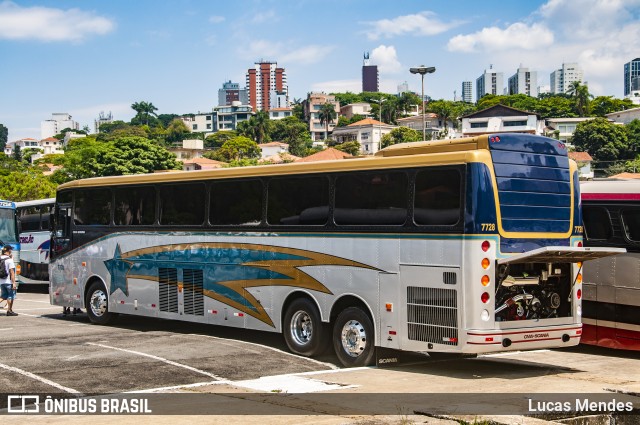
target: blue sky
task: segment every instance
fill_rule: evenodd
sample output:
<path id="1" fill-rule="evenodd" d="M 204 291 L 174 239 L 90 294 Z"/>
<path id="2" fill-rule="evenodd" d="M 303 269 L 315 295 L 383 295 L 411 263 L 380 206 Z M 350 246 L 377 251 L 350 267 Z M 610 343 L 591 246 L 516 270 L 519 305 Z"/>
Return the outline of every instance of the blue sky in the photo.
<path id="1" fill-rule="evenodd" d="M 425 93 L 434 98 L 453 99 L 455 89 L 460 96 L 462 80 L 474 80 L 491 66 L 504 74 L 505 83 L 521 64 L 538 72 L 538 84 L 549 84 L 549 73 L 565 62 L 579 62 L 593 94 L 623 97 L 623 63 L 640 56 L 640 0 L 434 0 L 430 1 L 324 0 L 149 1 L 145 0 L 73 1 L 0 1 L 0 122 L 9 128 L 9 141 L 25 137 L 40 138 L 40 122 L 55 112 L 69 112 L 78 123 L 92 127 L 100 111 L 112 112 L 115 119 L 129 120 L 133 115 L 130 105 L 137 101 L 151 101 L 162 113 L 186 113 L 211 110 L 217 103 L 217 91 L 226 79 L 244 84 L 246 70 L 260 59 L 276 61 L 286 69 L 291 98 L 304 98 L 309 91 L 360 91 L 363 52 L 370 51 L 372 63 L 379 65 L 381 90 L 395 94 L 398 84 L 407 81 L 411 90 L 420 92 L 420 78 L 408 72 L 409 67 L 422 64 L 438 68 L 425 78 Z"/>

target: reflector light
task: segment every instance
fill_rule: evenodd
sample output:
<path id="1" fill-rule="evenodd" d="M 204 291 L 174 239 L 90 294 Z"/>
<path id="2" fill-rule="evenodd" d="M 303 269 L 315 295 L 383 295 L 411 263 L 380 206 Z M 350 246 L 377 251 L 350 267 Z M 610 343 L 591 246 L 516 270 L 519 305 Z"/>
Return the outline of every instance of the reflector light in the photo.
<path id="1" fill-rule="evenodd" d="M 125 304 L 125 302 L 126 301 L 122 300 L 121 299 L 120 304 Z"/>
<path id="2" fill-rule="evenodd" d="M 578 284 L 582 283 L 582 277 L 581 273 L 578 273 L 576 277 L 576 283 Z"/>
<path id="3" fill-rule="evenodd" d="M 76 285 L 77 285 L 77 278 L 73 278 L 73 284 Z"/>
<path id="4" fill-rule="evenodd" d="M 500 142 L 500 137 L 498 136 L 496 136 L 495 139 L 496 142 Z"/>
<path id="5" fill-rule="evenodd" d="M 81 263 L 82 267 L 86 267 L 86 262 L 83 262 Z"/>
<path id="6" fill-rule="evenodd" d="M 391 303 L 387 303 L 385 304 L 386 310 L 386 311 L 391 312 L 392 312 L 393 306 L 393 304 Z"/>
<path id="7" fill-rule="evenodd" d="M 483 275 L 481 279 L 481 282 L 483 286 L 488 286 L 490 282 L 490 279 L 488 275 Z"/>
<path id="8" fill-rule="evenodd" d="M 389 334 L 391 335 L 395 335 L 398 333 L 395 331 L 389 331 Z"/>
<path id="9" fill-rule="evenodd" d="M 239 317 L 243 317 L 244 315 L 244 313 L 234 313 L 234 316 Z"/>
<path id="10" fill-rule="evenodd" d="M 493 337 L 486 337 L 485 340 L 487 342 L 491 342 L 493 341 Z"/>
<path id="11" fill-rule="evenodd" d="M 576 335 L 581 335 L 582 334 L 582 330 L 577 330 L 576 333 Z"/>
<path id="12" fill-rule="evenodd" d="M 576 267 L 581 268 L 582 266 L 582 262 L 579 262 L 575 264 L 578 266 Z"/>
<path id="13" fill-rule="evenodd" d="M 487 303 L 489 301 L 490 297 L 489 293 L 485 292 L 481 294 L 481 300 L 483 303 Z"/>
<path id="14" fill-rule="evenodd" d="M 578 247 L 582 247 L 583 245 L 583 244 L 580 240 L 577 244 Z"/>
<path id="15" fill-rule="evenodd" d="M 16 274 L 19 274 L 17 275 L 21 274 L 21 265 L 17 264 L 16 267 Z"/>
<path id="16" fill-rule="evenodd" d="M 152 309 L 153 308 L 156 308 L 156 304 L 151 304 Z"/>
<path id="17" fill-rule="evenodd" d="M 490 246 L 490 242 L 488 241 L 484 241 L 481 246 L 483 251 L 486 252 L 489 250 Z"/>
<path id="18" fill-rule="evenodd" d="M 580 300 L 581 298 L 582 293 L 581 289 L 578 289 L 576 293 L 577 299 Z"/>
<path id="19" fill-rule="evenodd" d="M 484 258 L 482 261 L 482 265 L 483 269 L 488 269 L 490 265 L 490 260 L 488 258 Z"/>

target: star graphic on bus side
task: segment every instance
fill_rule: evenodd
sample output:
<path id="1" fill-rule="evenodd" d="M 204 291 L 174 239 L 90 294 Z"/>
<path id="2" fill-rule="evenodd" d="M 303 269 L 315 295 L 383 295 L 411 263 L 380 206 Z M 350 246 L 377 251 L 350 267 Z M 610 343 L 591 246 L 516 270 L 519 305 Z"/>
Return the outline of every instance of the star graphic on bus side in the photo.
<path id="1" fill-rule="evenodd" d="M 111 276 L 110 294 L 113 294 L 118 288 L 123 292 L 125 296 L 129 296 L 128 292 L 127 275 L 133 264 L 134 263 L 122 259 L 120 247 L 118 243 L 115 250 L 113 259 L 104 261 L 105 265 Z"/>

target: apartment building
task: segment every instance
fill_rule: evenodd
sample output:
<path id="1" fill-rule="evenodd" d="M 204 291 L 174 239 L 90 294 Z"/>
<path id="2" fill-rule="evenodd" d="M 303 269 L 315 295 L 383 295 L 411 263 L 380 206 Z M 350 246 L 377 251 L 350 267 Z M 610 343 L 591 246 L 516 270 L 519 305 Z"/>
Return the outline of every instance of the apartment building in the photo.
<path id="1" fill-rule="evenodd" d="M 336 118 L 340 112 L 340 105 L 334 96 L 321 93 L 309 93 L 307 97 L 303 102 L 303 107 L 304 113 L 307 118 L 309 125 L 309 129 L 312 141 L 319 141 L 325 139 L 326 125 L 320 121 L 319 111 L 325 103 L 332 103 L 336 112 Z M 334 121 L 329 123 L 328 132 L 331 133 L 334 129 L 337 122 L 337 118 Z"/>
<path id="2" fill-rule="evenodd" d="M 551 93 L 555 94 L 566 93 L 569 89 L 572 82 L 576 81 L 583 82 L 584 80 L 584 75 L 583 70 L 579 67 L 578 63 L 563 63 L 561 68 L 552 72 L 550 75 L 550 83 Z"/>

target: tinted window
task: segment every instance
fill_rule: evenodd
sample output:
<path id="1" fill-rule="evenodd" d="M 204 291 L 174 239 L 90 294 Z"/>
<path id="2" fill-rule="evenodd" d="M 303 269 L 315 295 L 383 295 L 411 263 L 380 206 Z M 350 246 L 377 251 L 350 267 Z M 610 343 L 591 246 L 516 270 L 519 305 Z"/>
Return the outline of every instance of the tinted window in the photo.
<path id="1" fill-rule="evenodd" d="M 204 184 L 182 184 L 178 185 L 163 186 L 160 190 L 161 202 L 160 224 L 165 225 L 201 225 L 204 223 L 206 190 Z"/>
<path id="2" fill-rule="evenodd" d="M 274 225 L 323 225 L 328 221 L 329 201 L 329 180 L 325 177 L 287 177 L 285 178 L 275 178 L 270 181 L 268 187 L 268 223 Z"/>
<path id="3" fill-rule="evenodd" d="M 260 180 L 245 180 L 241 181 L 215 182 L 211 184 L 210 209 L 210 215 L 209 220 L 212 225 L 259 225 L 262 218 L 262 207 L 263 203 L 262 188 L 262 184 Z"/>
<path id="4" fill-rule="evenodd" d="M 30 231 L 36 231 L 40 229 L 40 209 L 36 206 L 31 207 L 27 207 L 21 208 L 18 215 L 21 225 L 21 232 Z"/>
<path id="5" fill-rule="evenodd" d="M 609 239 L 612 235 L 612 228 L 609 215 L 606 209 L 602 207 L 583 206 L 583 221 L 585 233 L 587 240 L 604 240 Z"/>
<path id="6" fill-rule="evenodd" d="M 336 196 L 334 217 L 337 224 L 342 225 L 400 225 L 405 223 L 407 212 L 407 193 L 408 179 L 405 172 L 369 172 L 367 173 L 356 173 L 340 176 L 336 179 Z"/>
<path id="7" fill-rule="evenodd" d="M 625 208 L 621 213 L 624 230 L 627 238 L 631 241 L 636 242 L 640 242 L 640 208 Z"/>
<path id="8" fill-rule="evenodd" d="M 78 190 L 75 192 L 74 219 L 75 223 L 79 225 L 106 225 L 110 224 L 111 199 L 111 191 L 107 189 L 94 189 L 92 190 Z"/>
<path id="9" fill-rule="evenodd" d="M 114 221 L 116 225 L 152 225 L 155 221 L 156 193 L 154 187 L 136 187 L 132 188 L 120 188 L 115 190 L 115 202 Z"/>
<path id="10" fill-rule="evenodd" d="M 64 192 L 59 192 L 57 193 L 56 202 L 59 203 L 71 203 L 72 201 L 72 192 L 70 191 L 62 191 Z"/>
<path id="11" fill-rule="evenodd" d="M 461 176 L 458 170 L 448 169 L 434 169 L 417 172 L 415 186 L 414 217 L 415 223 L 421 225 L 453 225 L 457 223 L 460 217 L 461 201 Z"/>
<path id="12" fill-rule="evenodd" d="M 40 207 L 41 217 L 41 225 L 40 229 L 43 230 L 49 230 L 50 224 L 50 214 L 52 213 L 53 209 L 53 205 L 44 205 Z"/>

